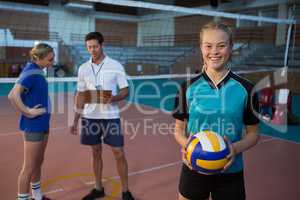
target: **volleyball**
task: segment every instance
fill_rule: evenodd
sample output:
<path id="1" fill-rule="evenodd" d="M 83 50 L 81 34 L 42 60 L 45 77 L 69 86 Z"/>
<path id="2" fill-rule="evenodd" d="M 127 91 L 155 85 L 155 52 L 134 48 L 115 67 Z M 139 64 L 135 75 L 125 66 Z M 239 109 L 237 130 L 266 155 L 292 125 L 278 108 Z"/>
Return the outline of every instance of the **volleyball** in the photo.
<path id="1" fill-rule="evenodd" d="M 228 159 L 226 157 L 230 152 L 228 144 L 220 135 L 212 131 L 206 130 L 208 131 L 202 131 L 196 134 L 191 136 L 186 147 L 186 159 L 193 169 L 198 172 L 204 174 L 213 174 L 221 172 L 226 164 L 228 163 Z"/>

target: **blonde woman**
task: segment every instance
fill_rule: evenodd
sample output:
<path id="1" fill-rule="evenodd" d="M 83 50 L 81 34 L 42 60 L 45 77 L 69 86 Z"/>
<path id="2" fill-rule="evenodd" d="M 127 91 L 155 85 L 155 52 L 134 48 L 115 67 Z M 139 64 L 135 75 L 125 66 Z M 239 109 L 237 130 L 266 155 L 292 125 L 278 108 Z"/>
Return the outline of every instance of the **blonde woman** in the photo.
<path id="1" fill-rule="evenodd" d="M 23 164 L 18 181 L 18 193 L 17 200 L 29 200 L 30 196 L 29 191 L 31 185 L 33 200 L 45 200 L 50 199 L 43 196 L 40 187 L 41 169 L 48 140 L 50 115 L 50 105 L 48 93 L 48 84 L 44 74 L 43 69 L 51 67 L 54 61 L 54 51 L 52 47 L 43 43 L 41 43 L 32 48 L 30 52 L 31 62 L 28 62 L 8 96 L 11 103 L 15 108 L 21 114 L 20 118 L 19 127 L 23 133 L 24 145 L 24 159 Z"/>
<path id="2" fill-rule="evenodd" d="M 196 133 L 208 129 L 217 133 L 226 138 L 230 143 L 230 148 L 231 152 L 228 157 L 229 161 L 222 173 L 211 175 L 205 175 L 192 170 L 188 164 L 183 164 L 180 178 L 179 189 L 179 200 L 208 200 L 210 196 L 214 200 L 243 200 L 246 198 L 244 185 L 242 153 L 256 144 L 258 140 L 258 119 L 254 116 L 253 107 L 257 110 L 257 100 L 256 96 L 252 94 L 253 85 L 248 81 L 232 72 L 227 66 L 227 64 L 231 57 L 233 44 L 232 39 L 232 33 L 229 27 L 224 24 L 216 22 L 210 22 L 202 27 L 200 34 L 200 46 L 204 65 L 202 73 L 198 76 L 182 85 L 181 89 L 177 94 L 173 116 L 176 120 L 175 138 L 182 148 L 184 155 L 189 134 Z M 242 133 L 245 127 L 245 134 Z"/>

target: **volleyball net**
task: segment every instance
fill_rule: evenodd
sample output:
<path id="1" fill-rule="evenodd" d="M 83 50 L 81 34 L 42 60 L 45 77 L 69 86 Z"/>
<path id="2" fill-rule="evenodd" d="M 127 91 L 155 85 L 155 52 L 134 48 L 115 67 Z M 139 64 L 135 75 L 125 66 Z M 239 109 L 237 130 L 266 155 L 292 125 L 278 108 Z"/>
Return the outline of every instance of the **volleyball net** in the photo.
<path id="1" fill-rule="evenodd" d="M 174 1 L 173 5 L 161 4 L 164 2 L 152 3 L 141 1 L 115 0 L 86 0 L 76 4 L 72 2 L 63 4 L 50 1 L 45 5 L 30 5 L 4 3 L 0 5 L 1 24 L 0 35 L 5 39 L 0 41 L 0 77 L 9 77 L 16 76 L 17 72 L 21 70 L 28 59 L 28 52 L 33 45 L 41 41 L 47 42 L 56 48 L 56 65 L 48 71 L 48 76 L 60 77 L 75 76 L 79 65 L 90 58 L 85 48 L 84 35 L 91 31 L 100 31 L 105 37 L 104 50 L 107 55 L 119 61 L 123 64 L 128 75 L 135 76 L 150 75 L 198 73 L 201 69 L 203 64 L 199 47 L 199 31 L 202 25 L 212 20 L 221 21 L 229 25 L 233 31 L 234 40 L 233 55 L 229 66 L 236 71 L 274 70 L 284 66 L 295 67 L 299 66 L 296 53 L 300 51 L 296 48 L 289 48 L 297 42 L 296 21 L 293 17 L 295 12 L 300 12 L 295 5 L 288 4 L 263 7 L 254 7 L 246 3 L 225 3 L 216 8 L 206 5 L 196 5 Z"/>

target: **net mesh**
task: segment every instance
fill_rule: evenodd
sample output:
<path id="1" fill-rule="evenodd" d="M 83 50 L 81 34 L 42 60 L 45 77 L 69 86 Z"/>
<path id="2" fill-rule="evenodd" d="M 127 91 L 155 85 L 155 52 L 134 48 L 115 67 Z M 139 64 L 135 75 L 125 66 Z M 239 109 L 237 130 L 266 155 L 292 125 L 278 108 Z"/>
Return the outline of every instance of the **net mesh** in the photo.
<path id="1" fill-rule="evenodd" d="M 166 5 L 136 1 L 119 0 L 115 1 L 105 0 L 91 0 L 82 2 L 77 7 L 69 3 L 63 4 L 57 1 L 47 1 L 38 5 L 3 2 L 0 7 L 0 36 L 4 39 L 0 41 L 0 77 L 16 77 L 28 59 L 28 52 L 33 45 L 39 41 L 49 42 L 56 50 L 56 65 L 49 71 L 48 76 L 62 77 L 75 76 L 79 65 L 90 58 L 85 48 L 84 39 L 85 34 L 91 31 L 101 31 L 105 37 L 104 50 L 107 55 L 121 62 L 125 67 L 127 74 L 132 76 L 145 75 L 196 73 L 201 71 L 202 66 L 201 53 L 199 47 L 199 31 L 201 26 L 211 20 L 219 20 L 229 25 L 234 33 L 234 51 L 230 65 L 233 70 L 250 70 L 271 69 L 283 67 L 285 55 L 288 25 L 296 22 L 287 19 L 293 7 L 294 18 L 298 18 L 299 8 L 289 4 L 247 8 L 247 3 L 243 4 L 246 9 L 241 9 L 237 5 L 229 10 L 230 4 L 221 5 L 220 9 L 191 8 L 173 5 Z M 289 67 L 299 67 L 298 53 L 300 49 L 296 45 L 293 49 L 293 60 L 289 63 Z M 295 30 L 290 38 L 292 43 L 300 43 Z"/>

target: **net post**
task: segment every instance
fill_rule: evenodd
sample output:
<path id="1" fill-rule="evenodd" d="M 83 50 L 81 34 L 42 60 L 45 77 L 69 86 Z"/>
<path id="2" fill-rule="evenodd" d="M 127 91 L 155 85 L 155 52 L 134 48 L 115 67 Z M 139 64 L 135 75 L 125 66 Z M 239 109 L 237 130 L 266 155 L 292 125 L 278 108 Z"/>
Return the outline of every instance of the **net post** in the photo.
<path id="1" fill-rule="evenodd" d="M 287 40 L 285 50 L 284 65 L 284 67 L 288 67 L 288 53 L 290 44 L 290 40 L 292 32 L 292 28 L 294 24 L 295 23 L 290 23 L 288 29 Z"/>

